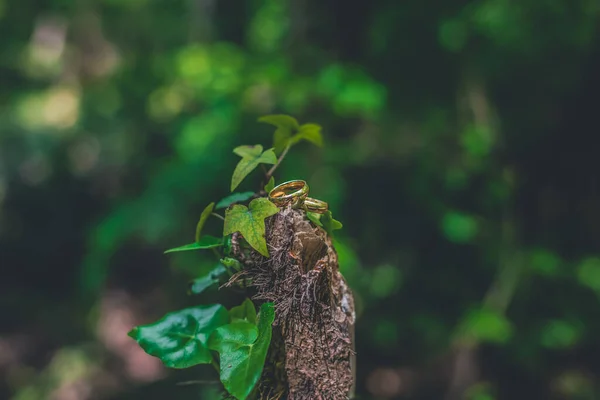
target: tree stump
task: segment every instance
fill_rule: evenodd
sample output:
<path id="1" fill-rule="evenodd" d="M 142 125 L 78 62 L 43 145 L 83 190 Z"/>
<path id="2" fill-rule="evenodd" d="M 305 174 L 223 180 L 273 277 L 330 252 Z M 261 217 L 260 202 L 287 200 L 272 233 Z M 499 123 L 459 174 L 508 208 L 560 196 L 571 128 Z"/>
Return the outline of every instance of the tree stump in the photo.
<path id="1" fill-rule="evenodd" d="M 266 239 L 271 257 L 266 258 L 243 245 L 239 233 L 234 234 L 232 241 L 232 255 L 244 265 L 243 272 L 233 277 L 232 281 L 249 278 L 254 300 L 274 302 L 276 316 L 273 326 L 273 336 L 264 371 L 258 386 L 258 399 L 320 400 L 341 400 L 353 397 L 355 377 L 354 328 L 355 316 L 353 296 L 343 277 L 339 271 L 338 258 L 331 239 L 323 229 L 317 227 L 308 220 L 304 211 L 287 208 L 266 220 Z"/>

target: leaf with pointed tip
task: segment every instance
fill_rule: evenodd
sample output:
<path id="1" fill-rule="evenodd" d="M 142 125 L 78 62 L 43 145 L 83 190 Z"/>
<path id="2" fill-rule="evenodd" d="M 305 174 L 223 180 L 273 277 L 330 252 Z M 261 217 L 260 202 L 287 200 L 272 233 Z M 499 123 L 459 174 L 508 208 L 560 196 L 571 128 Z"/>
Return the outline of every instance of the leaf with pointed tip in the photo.
<path id="1" fill-rule="evenodd" d="M 318 213 L 308 212 L 306 214 L 308 219 L 316 225 L 322 228 L 323 226 L 323 225 L 320 220 L 321 216 L 322 215 Z"/>
<path id="2" fill-rule="evenodd" d="M 331 236 L 333 236 L 333 231 L 336 230 L 341 229 L 343 226 L 341 222 L 333 218 L 332 215 L 331 211 L 328 211 L 322 215 L 320 221 L 322 223 L 323 227 L 327 233 Z"/>
<path id="3" fill-rule="evenodd" d="M 267 195 L 275 186 L 275 182 L 274 177 L 271 177 L 268 183 L 267 184 L 264 188 L 265 192 L 267 192 Z"/>
<path id="4" fill-rule="evenodd" d="M 279 208 L 266 198 L 255 198 L 250 202 L 249 207 L 237 204 L 226 210 L 224 228 L 224 236 L 237 232 L 240 232 L 249 245 L 265 257 L 269 256 L 265 238 L 265 218 L 273 215 L 279 212 Z"/>
<path id="5" fill-rule="evenodd" d="M 246 192 L 234 193 L 226 197 L 221 200 L 216 204 L 215 209 L 221 209 L 229 207 L 232 204 L 245 201 L 251 198 L 254 194 L 254 192 Z"/>
<path id="6" fill-rule="evenodd" d="M 240 146 L 234 149 L 234 153 L 242 158 L 237 165 L 232 176 L 231 187 L 232 192 L 243 180 L 250 173 L 260 164 L 276 164 L 277 159 L 273 149 L 268 149 L 263 152 L 263 148 L 262 145 L 256 145 L 252 146 Z"/>
<path id="7" fill-rule="evenodd" d="M 227 310 L 221 304 L 210 305 L 197 306 L 166 314 L 163 318 L 156 322 L 151 324 L 136 327 L 127 334 L 137 341 L 145 352 L 160 359 L 167 367 L 176 368 L 187 368 L 199 364 L 206 364 L 211 363 L 213 359 L 207 344 L 209 336 L 218 328 L 230 322 Z"/>
<path id="8" fill-rule="evenodd" d="M 293 134 L 297 132 L 300 128 L 297 120 L 291 116 L 285 115 L 268 115 L 258 119 L 258 121 L 270 124 L 277 128 L 274 134 L 273 141 L 273 145 L 276 154 L 280 154 L 284 150 Z"/>
<path id="9" fill-rule="evenodd" d="M 321 133 L 322 127 L 319 125 L 311 123 L 307 123 L 302 125 L 299 130 L 290 140 L 290 142 L 292 145 L 297 143 L 302 140 L 308 141 L 322 148 L 323 144 L 323 138 Z"/>
<path id="10" fill-rule="evenodd" d="M 229 257 L 225 257 L 220 260 L 220 261 L 228 270 L 238 272 L 242 269 L 242 265 L 237 259 Z"/>
<path id="11" fill-rule="evenodd" d="M 293 117 L 287 115 L 281 114 L 277 114 L 273 115 L 269 115 L 261 117 L 257 120 L 260 122 L 267 123 L 272 125 L 278 128 L 285 128 L 291 131 L 297 131 L 300 127 L 298 121 Z"/>
<path id="12" fill-rule="evenodd" d="M 220 263 L 215 267 L 210 272 L 203 276 L 195 279 L 190 283 L 189 287 L 188 294 L 199 294 L 211 286 L 219 282 L 219 277 L 227 271 L 225 267 Z"/>
<path id="13" fill-rule="evenodd" d="M 247 297 L 242 304 L 238 306 L 234 307 L 229 310 L 229 314 L 231 323 L 238 322 L 248 322 L 256 325 L 257 319 L 257 315 L 255 307 L 252 301 Z"/>
<path id="14" fill-rule="evenodd" d="M 219 327 L 211 336 L 209 342 L 210 349 L 217 351 L 220 356 L 220 378 L 226 390 L 238 400 L 246 400 L 252 392 L 262 373 L 272 335 L 272 325 L 275 316 L 273 303 L 266 303 L 261 306 L 257 325 L 246 322 L 237 322 Z"/>
<path id="15" fill-rule="evenodd" d="M 199 241 L 174 248 L 166 250 L 164 253 L 165 254 L 173 252 L 189 251 L 194 250 L 208 249 L 223 246 L 223 238 L 218 238 L 210 235 L 206 235 L 201 237 Z"/>
<path id="16" fill-rule="evenodd" d="M 202 212 L 196 227 L 195 240 L 198 243 L 201 236 L 201 232 L 206 221 L 211 214 L 214 208 L 215 203 L 211 202 Z"/>

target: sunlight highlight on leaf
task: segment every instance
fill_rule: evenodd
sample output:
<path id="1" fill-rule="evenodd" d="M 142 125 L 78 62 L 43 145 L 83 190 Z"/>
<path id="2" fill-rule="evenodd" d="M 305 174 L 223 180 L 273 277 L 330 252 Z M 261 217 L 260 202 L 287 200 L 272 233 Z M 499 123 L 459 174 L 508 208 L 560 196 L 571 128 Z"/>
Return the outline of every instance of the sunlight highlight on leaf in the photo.
<path id="1" fill-rule="evenodd" d="M 176 368 L 187 368 L 199 364 L 206 364 L 211 363 L 213 359 L 207 344 L 209 336 L 215 329 L 228 323 L 229 317 L 227 310 L 220 304 L 197 306 L 166 314 L 163 318 L 154 323 L 137 327 L 129 332 L 129 336 L 136 340 L 146 353 L 159 358 L 167 367 Z"/>
<path id="2" fill-rule="evenodd" d="M 250 173 L 260 164 L 274 164 L 278 161 L 272 148 L 264 151 L 262 145 L 255 145 L 253 146 L 240 146 L 234 149 L 234 153 L 242 158 L 237 165 L 233 174 L 230 188 L 232 192 L 244 179 Z"/>

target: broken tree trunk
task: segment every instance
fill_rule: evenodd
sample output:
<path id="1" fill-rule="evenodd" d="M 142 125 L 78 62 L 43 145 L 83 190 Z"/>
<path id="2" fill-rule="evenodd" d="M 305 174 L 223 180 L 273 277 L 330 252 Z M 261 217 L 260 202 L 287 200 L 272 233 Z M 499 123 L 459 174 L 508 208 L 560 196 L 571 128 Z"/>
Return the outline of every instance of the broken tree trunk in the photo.
<path id="1" fill-rule="evenodd" d="M 355 311 L 352 294 L 339 270 L 337 254 L 330 238 L 324 230 L 315 226 L 307 219 L 304 211 L 286 208 L 266 221 L 266 238 L 271 257 L 266 258 L 242 245 L 239 233 L 234 234 L 232 242 L 232 255 L 243 263 L 245 269 L 231 280 L 250 278 L 255 300 L 273 302 L 275 306 L 275 317 L 272 340 L 264 371 L 258 386 L 258 399 L 321 400 L 343 400 L 353 397 L 355 379 L 354 334 Z"/>

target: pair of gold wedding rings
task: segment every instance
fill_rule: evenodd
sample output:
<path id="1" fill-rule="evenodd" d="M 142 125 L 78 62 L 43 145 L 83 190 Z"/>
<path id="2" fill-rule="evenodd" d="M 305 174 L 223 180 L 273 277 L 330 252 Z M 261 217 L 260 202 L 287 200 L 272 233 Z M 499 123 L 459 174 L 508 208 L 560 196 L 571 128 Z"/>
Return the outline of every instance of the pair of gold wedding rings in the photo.
<path id="1" fill-rule="evenodd" d="M 309 187 L 305 181 L 301 180 L 294 180 L 292 181 L 284 182 L 271 190 L 268 195 L 269 200 L 279 207 L 285 207 L 290 206 L 295 209 L 303 209 L 308 212 L 318 213 L 322 214 L 327 212 L 328 208 L 328 204 L 326 202 L 308 197 Z"/>

